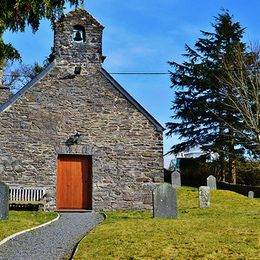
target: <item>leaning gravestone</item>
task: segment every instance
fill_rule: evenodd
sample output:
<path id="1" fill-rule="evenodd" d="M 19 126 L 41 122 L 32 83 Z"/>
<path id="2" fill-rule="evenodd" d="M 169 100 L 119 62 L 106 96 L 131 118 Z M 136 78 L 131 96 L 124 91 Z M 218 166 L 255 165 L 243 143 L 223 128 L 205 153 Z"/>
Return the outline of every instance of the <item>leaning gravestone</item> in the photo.
<path id="1" fill-rule="evenodd" d="M 171 182 L 173 187 L 181 187 L 181 176 L 179 172 L 177 171 L 175 171 L 171 173 Z"/>
<path id="2" fill-rule="evenodd" d="M 210 207 L 210 188 L 207 186 L 200 186 L 199 189 L 199 207 L 202 208 L 206 208 Z"/>
<path id="3" fill-rule="evenodd" d="M 210 175 L 207 179 L 207 185 L 210 189 L 211 190 L 216 190 L 217 188 L 216 182 L 216 178 L 212 175 Z"/>
<path id="4" fill-rule="evenodd" d="M 0 219 L 7 219 L 9 214 L 9 188 L 5 183 L 1 182 L 0 183 Z"/>
<path id="5" fill-rule="evenodd" d="M 177 194 L 176 189 L 172 187 L 173 186 L 168 183 L 162 183 L 154 190 L 153 195 L 153 212 L 154 218 L 177 218 L 178 216 L 177 198 Z"/>
<path id="6" fill-rule="evenodd" d="M 254 198 L 254 192 L 253 191 L 249 191 L 248 194 L 248 198 L 252 198 L 250 199 Z"/>

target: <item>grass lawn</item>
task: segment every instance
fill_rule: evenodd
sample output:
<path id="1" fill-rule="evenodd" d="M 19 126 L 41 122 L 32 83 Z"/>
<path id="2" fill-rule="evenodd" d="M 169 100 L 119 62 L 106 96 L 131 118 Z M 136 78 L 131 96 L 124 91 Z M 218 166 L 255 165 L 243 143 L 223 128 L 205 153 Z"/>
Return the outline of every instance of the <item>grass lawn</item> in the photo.
<path id="1" fill-rule="evenodd" d="M 10 235 L 23 230 L 42 224 L 51 220 L 57 217 L 57 213 L 52 212 L 34 211 L 9 211 L 9 219 L 5 220 L 0 220 L 0 240 L 1 240 Z"/>
<path id="2" fill-rule="evenodd" d="M 259 199 L 251 199 L 233 192 L 219 190 L 215 191 L 211 191 L 211 208 L 203 209 L 198 208 L 198 192 L 196 188 L 183 187 L 178 189 L 179 219 L 152 219 L 152 212 L 129 211 L 107 212 L 108 218 L 82 240 L 75 258 L 76 259 L 167 259 L 260 259 L 260 203 Z"/>

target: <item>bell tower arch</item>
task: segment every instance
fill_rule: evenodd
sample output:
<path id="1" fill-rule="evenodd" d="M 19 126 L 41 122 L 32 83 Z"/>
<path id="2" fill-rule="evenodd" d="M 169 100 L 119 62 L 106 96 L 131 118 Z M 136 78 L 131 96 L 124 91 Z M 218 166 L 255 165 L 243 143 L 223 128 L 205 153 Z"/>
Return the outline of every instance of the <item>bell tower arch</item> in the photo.
<path id="1" fill-rule="evenodd" d="M 86 37 L 85 28 L 83 26 L 79 25 L 75 25 L 73 28 L 72 36 L 72 40 L 77 43 L 84 43 L 86 41 Z"/>

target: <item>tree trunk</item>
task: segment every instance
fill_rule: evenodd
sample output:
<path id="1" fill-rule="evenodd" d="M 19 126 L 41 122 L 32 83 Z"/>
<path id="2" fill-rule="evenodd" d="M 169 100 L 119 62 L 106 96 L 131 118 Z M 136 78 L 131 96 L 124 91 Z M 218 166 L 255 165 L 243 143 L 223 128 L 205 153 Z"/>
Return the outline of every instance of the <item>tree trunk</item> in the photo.
<path id="1" fill-rule="evenodd" d="M 235 141 L 233 137 L 230 141 L 229 154 L 229 174 L 231 182 L 231 183 L 236 184 L 237 180 L 236 162 L 236 157 L 234 145 L 235 145 Z M 233 136 L 233 132 L 231 129 L 230 134 L 231 132 Z"/>
<path id="2" fill-rule="evenodd" d="M 220 181 L 225 182 L 226 178 L 226 175 L 224 162 L 224 158 L 221 158 L 223 159 L 219 162 L 221 162 L 221 164 L 220 168 L 221 166 L 220 171 Z"/>
<path id="3" fill-rule="evenodd" d="M 236 184 L 237 180 L 236 164 L 236 163 L 235 159 L 234 161 L 233 159 L 230 164 L 231 170 L 230 168 L 231 176 L 231 183 Z"/>

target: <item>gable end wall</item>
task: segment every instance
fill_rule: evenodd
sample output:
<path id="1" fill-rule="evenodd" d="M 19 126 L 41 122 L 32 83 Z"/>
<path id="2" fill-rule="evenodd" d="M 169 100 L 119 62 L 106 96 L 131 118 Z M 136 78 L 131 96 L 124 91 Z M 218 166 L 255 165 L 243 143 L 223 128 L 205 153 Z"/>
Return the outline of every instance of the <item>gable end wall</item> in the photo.
<path id="1" fill-rule="evenodd" d="M 58 67 L 54 67 L 35 85 L 24 93 L 6 110 L 0 114 L 0 172 L 1 180 L 11 184 L 41 187 L 46 187 L 48 191 L 47 204 L 48 209 L 55 209 L 57 170 L 57 155 L 63 153 L 92 155 L 92 205 L 94 210 L 129 209 L 151 209 L 152 191 L 156 184 L 163 181 L 163 156 L 162 133 L 116 89 L 100 71 L 77 76 L 73 79 L 63 78 L 64 70 Z M 81 132 L 81 139 L 80 144 L 67 147 L 64 142 L 76 131 Z"/>

